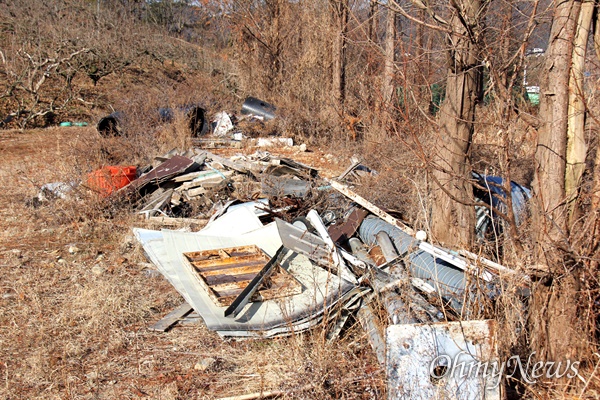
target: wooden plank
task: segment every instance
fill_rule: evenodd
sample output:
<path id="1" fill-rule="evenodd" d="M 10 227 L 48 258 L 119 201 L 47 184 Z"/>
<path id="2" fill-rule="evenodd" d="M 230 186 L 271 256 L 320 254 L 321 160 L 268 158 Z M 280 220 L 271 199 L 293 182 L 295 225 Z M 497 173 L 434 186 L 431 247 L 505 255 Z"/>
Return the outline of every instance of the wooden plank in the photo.
<path id="1" fill-rule="evenodd" d="M 263 301 L 295 295 L 302 293 L 302 285 L 300 284 L 286 272 L 279 267 L 276 267 L 276 269 L 271 276 L 266 278 L 263 286 L 267 288 L 262 287 L 252 296 L 251 301 Z M 221 299 L 232 296 L 237 297 L 246 285 L 244 282 L 234 282 L 213 287 L 218 293 Z"/>
<path id="2" fill-rule="evenodd" d="M 148 221 L 161 224 L 168 225 L 183 225 L 196 224 L 204 226 L 208 221 L 208 219 L 183 218 L 177 218 L 161 216 L 148 217 Z"/>
<path id="3" fill-rule="evenodd" d="M 184 191 L 184 194 L 187 195 L 188 198 L 191 198 L 206 194 L 207 190 L 203 187 L 199 187 L 197 188 L 191 189 Z"/>
<path id="4" fill-rule="evenodd" d="M 371 212 L 387 222 L 397 227 L 409 235 L 414 236 L 415 232 L 414 230 L 403 223 L 372 203 L 350 190 L 347 186 L 335 181 L 331 180 L 329 182 L 334 189 L 335 189 Z"/>
<path id="5" fill-rule="evenodd" d="M 251 245 L 241 246 L 219 249 L 211 250 L 207 250 L 192 252 L 185 253 L 187 257 L 199 257 L 207 255 L 219 255 L 223 258 L 228 257 L 234 255 L 244 255 L 259 254 L 260 250 L 257 246 Z"/>
<path id="6" fill-rule="evenodd" d="M 159 321 L 147 328 L 152 331 L 165 332 L 171 328 L 175 324 L 180 320 L 193 311 L 192 307 L 186 302 L 183 302 L 182 304 L 169 313 Z"/>
<path id="7" fill-rule="evenodd" d="M 221 268 L 209 270 L 205 269 L 201 270 L 202 274 L 205 278 L 221 275 L 235 276 L 247 274 L 256 274 L 264 266 L 265 262 L 259 261 L 261 260 L 243 264 L 245 265 L 236 264 L 229 266 L 225 266 L 225 268 Z"/>
<path id="8" fill-rule="evenodd" d="M 239 263 L 235 263 L 215 266 L 198 268 L 198 271 L 202 273 L 204 276 L 208 276 L 222 274 L 236 274 L 240 268 L 247 272 L 255 272 L 264 266 L 264 262 L 262 260 L 259 260 L 246 263 L 241 268 Z"/>
<path id="9" fill-rule="evenodd" d="M 226 283 L 232 283 L 246 281 L 251 281 L 256 275 L 256 273 L 244 273 L 246 274 L 226 275 L 222 274 L 210 276 L 206 276 L 204 277 L 209 286 L 213 286 L 220 285 Z"/>

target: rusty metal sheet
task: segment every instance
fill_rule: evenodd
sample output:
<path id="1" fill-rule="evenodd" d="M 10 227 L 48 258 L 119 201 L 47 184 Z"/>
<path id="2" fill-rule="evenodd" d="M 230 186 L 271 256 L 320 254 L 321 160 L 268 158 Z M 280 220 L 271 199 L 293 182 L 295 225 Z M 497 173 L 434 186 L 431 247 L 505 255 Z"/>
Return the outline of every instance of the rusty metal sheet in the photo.
<path id="1" fill-rule="evenodd" d="M 331 238 L 335 243 L 339 244 L 343 244 L 355 234 L 364 218 L 369 214 L 369 211 L 362 208 L 355 208 L 348 216 L 345 221 L 339 224 L 330 225 L 328 229 L 329 234 Z"/>
<path id="2" fill-rule="evenodd" d="M 140 190 L 147 185 L 152 184 L 156 185 L 177 175 L 194 171 L 200 168 L 200 165 L 196 163 L 191 159 L 183 156 L 176 155 L 165 161 L 149 172 L 141 176 L 124 188 L 131 191 Z"/>
<path id="3" fill-rule="evenodd" d="M 388 399 L 402 399 L 413 400 L 420 399 L 499 400 L 501 396 L 499 383 L 500 377 L 495 334 L 495 324 L 493 320 L 481 320 L 430 324 L 392 325 L 386 329 L 386 372 L 388 384 Z"/>

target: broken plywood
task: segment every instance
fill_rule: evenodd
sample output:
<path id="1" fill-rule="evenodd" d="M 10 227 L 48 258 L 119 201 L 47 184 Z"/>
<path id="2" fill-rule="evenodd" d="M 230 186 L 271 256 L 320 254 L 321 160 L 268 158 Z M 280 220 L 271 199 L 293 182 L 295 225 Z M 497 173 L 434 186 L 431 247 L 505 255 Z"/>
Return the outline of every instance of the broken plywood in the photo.
<path id="1" fill-rule="evenodd" d="M 184 253 L 184 257 L 190 267 L 215 304 L 219 306 L 229 306 L 268 262 L 270 258 L 254 245 Z M 267 277 L 251 299 L 251 301 L 262 301 L 299 294 L 302 290 L 302 285 L 287 272 L 278 266 L 271 275 Z"/>

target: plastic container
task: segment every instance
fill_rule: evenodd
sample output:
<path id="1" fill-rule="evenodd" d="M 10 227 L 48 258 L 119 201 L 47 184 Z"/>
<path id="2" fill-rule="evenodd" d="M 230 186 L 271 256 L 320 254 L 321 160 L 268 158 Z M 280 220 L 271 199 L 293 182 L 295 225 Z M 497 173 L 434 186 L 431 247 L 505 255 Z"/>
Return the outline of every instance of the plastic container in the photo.
<path id="1" fill-rule="evenodd" d="M 137 170 L 135 166 L 107 166 L 93 172 L 88 175 L 87 184 L 90 188 L 105 197 L 126 186 L 131 182 L 137 178 Z"/>

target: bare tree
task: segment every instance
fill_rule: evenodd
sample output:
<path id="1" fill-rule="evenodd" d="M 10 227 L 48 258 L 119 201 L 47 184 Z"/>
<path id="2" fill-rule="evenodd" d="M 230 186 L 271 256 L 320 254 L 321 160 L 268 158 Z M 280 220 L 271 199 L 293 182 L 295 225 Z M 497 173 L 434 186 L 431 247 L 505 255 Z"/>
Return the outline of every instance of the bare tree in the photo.
<path id="1" fill-rule="evenodd" d="M 585 157 L 583 138 L 585 103 L 582 84 L 583 66 L 590 29 L 592 4 L 574 0 L 564 0 L 555 2 L 552 26 L 547 54 L 546 69 L 540 101 L 540 117 L 542 122 L 538 131 L 535 178 L 533 185 L 535 193 L 535 209 L 533 214 L 535 233 L 535 256 L 539 267 L 544 272 L 545 278 L 535 291 L 531 320 L 534 346 L 542 358 L 557 360 L 573 357 L 585 357 L 585 349 L 592 343 L 586 323 L 578 311 L 584 303 L 580 302 L 578 289 L 581 284 L 582 263 L 572 247 L 569 218 L 569 202 L 575 199 Z"/>
<path id="2" fill-rule="evenodd" d="M 447 63 L 446 96 L 439 113 L 439 126 L 437 146 L 432 153 L 431 162 L 433 168 L 431 176 L 433 180 L 431 230 L 434 238 L 449 245 L 470 247 L 474 233 L 474 211 L 472 205 L 471 169 L 469 158 L 475 119 L 475 107 L 479 97 L 481 78 L 481 63 L 479 48 L 483 31 L 482 26 L 485 7 L 485 3 L 479 0 L 450 1 L 450 16 L 448 22 L 443 20 L 430 8 L 426 8 L 434 20 L 446 31 Z M 424 3 L 417 2 L 421 9 Z"/>
<path id="3" fill-rule="evenodd" d="M 344 103 L 346 95 L 346 56 L 347 36 L 349 13 L 349 5 L 348 0 L 330 0 L 330 4 L 332 8 L 334 38 L 332 56 L 332 65 L 333 69 L 332 88 L 333 97 L 343 113 Z"/>
<path id="4" fill-rule="evenodd" d="M 581 5 L 572 53 L 572 65 L 569 80 L 568 126 L 567 133 L 566 166 L 565 187 L 566 197 L 569 204 L 569 226 L 571 226 L 576 218 L 576 200 L 585 166 L 587 147 L 585 139 L 585 126 L 586 104 L 584 93 L 584 74 L 587 45 L 589 40 L 595 4 L 595 0 L 584 0 Z"/>
<path id="5" fill-rule="evenodd" d="M 387 9 L 386 22 L 385 53 L 385 58 L 382 83 L 382 105 L 381 109 L 383 116 L 382 121 L 384 128 L 389 122 L 389 120 L 392 116 L 395 84 L 394 79 L 396 64 L 396 12 L 391 9 Z"/>

